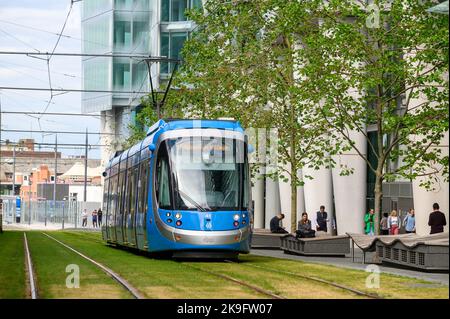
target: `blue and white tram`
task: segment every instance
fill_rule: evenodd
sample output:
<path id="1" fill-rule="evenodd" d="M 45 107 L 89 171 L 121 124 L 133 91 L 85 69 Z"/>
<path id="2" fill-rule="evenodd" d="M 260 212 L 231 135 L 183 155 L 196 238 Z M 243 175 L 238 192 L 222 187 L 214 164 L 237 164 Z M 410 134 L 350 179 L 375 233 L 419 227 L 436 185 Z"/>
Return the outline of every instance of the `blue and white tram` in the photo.
<path id="1" fill-rule="evenodd" d="M 127 150 L 113 157 L 109 162 L 104 173 L 105 179 L 103 206 L 106 224 L 102 227 L 103 239 L 109 243 L 151 252 L 170 252 L 175 257 L 193 256 L 210 257 L 234 257 L 241 253 L 248 253 L 250 249 L 253 221 L 251 206 L 247 140 L 243 130 L 238 122 L 225 120 L 160 120 L 148 129 L 146 138 Z"/>

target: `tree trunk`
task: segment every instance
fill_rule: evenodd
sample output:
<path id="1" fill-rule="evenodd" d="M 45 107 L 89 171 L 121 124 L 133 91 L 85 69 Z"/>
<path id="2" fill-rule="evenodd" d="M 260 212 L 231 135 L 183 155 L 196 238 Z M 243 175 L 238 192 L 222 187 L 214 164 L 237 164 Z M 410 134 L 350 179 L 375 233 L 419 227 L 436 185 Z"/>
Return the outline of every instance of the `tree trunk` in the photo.
<path id="1" fill-rule="evenodd" d="M 383 197 L 382 188 L 382 182 L 383 180 L 381 170 L 377 169 L 376 174 L 375 180 L 374 197 L 374 208 L 375 220 L 375 224 L 374 231 L 375 229 L 375 234 L 379 234 L 379 226 L 378 228 L 379 222 L 377 221 L 381 220 L 382 206 L 382 195 Z"/>
<path id="2" fill-rule="evenodd" d="M 297 186 L 294 180 L 294 182 L 293 183 L 291 178 L 291 233 L 295 233 L 297 225 Z"/>

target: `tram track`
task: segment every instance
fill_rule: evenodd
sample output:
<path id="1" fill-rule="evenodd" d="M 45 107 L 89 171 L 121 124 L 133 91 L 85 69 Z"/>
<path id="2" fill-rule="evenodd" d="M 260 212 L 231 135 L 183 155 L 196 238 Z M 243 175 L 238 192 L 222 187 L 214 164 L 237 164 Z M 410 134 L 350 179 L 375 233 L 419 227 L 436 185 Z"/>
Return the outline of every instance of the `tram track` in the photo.
<path id="1" fill-rule="evenodd" d="M 35 277 L 32 261 L 27 238 L 25 231 L 23 234 L 24 236 L 24 245 L 26 257 L 27 280 L 29 284 L 29 287 L 31 299 L 37 299 L 38 297 L 36 282 L 36 275 Z"/>
<path id="2" fill-rule="evenodd" d="M 143 295 L 138 289 L 133 286 L 126 280 L 109 268 L 91 258 L 87 256 L 70 246 L 62 242 L 50 235 L 46 233 L 42 233 L 42 234 L 58 243 L 68 249 L 90 262 L 99 268 L 104 272 L 111 277 L 116 281 L 125 289 L 130 293 L 131 293 L 134 298 L 139 299 L 146 299 Z"/>
<path id="3" fill-rule="evenodd" d="M 271 272 L 276 272 L 299 278 L 306 279 L 310 281 L 318 282 L 324 284 L 338 288 L 352 293 L 356 295 L 366 297 L 372 299 L 382 299 L 384 298 L 376 294 L 372 294 L 339 284 L 326 280 L 319 278 L 304 275 L 279 269 L 276 269 L 268 267 L 262 267 L 262 266 L 239 262 L 231 260 L 225 260 L 226 262 L 259 269 L 265 270 Z"/>
<path id="4" fill-rule="evenodd" d="M 202 272 L 221 278 L 239 285 L 242 286 L 249 288 L 254 291 L 269 297 L 273 299 L 287 299 L 286 297 L 279 295 L 252 284 L 243 281 L 224 274 L 218 273 L 213 271 L 207 270 L 197 267 L 191 265 L 186 263 L 181 263 L 184 265 L 192 269 Z"/>

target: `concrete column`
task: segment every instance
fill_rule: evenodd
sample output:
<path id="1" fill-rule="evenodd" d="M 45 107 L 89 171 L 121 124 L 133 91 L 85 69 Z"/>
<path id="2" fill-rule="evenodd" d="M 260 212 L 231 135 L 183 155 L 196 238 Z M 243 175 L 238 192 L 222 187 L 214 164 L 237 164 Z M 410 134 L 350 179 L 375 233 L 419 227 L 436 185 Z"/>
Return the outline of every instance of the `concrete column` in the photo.
<path id="1" fill-rule="evenodd" d="M 322 168 L 318 170 L 314 170 L 313 168 L 303 168 L 302 171 L 305 183 L 304 188 L 305 208 L 309 218 L 311 220 L 313 229 L 315 229 L 317 224 L 316 219 L 316 213 L 319 209 L 321 205 L 325 205 L 325 210 L 332 216 L 333 208 L 333 200 L 332 177 L 330 169 Z M 305 178 L 306 175 L 313 176 L 312 180 Z M 331 227 L 328 227 L 328 232 L 331 233 Z"/>
<path id="2" fill-rule="evenodd" d="M 444 181 L 442 175 L 438 174 L 439 181 L 433 183 L 432 187 L 436 190 L 428 191 L 424 188 L 419 186 L 421 182 L 425 178 L 418 178 L 412 181 L 413 193 L 414 207 L 416 214 L 416 231 L 418 235 L 427 235 L 430 231 L 430 227 L 428 224 L 429 214 L 433 211 L 432 207 L 433 203 L 438 203 L 441 211 L 445 214 L 446 218 L 447 224 L 444 228 L 445 233 L 449 231 L 449 183 Z M 441 143 L 440 142 L 443 155 L 448 155 L 449 151 L 448 147 L 449 143 L 449 132 L 447 131 Z"/>
<path id="3" fill-rule="evenodd" d="M 108 145 L 101 148 L 101 167 L 105 167 L 108 161 L 113 154 L 116 150 L 115 143 L 115 139 L 114 135 L 101 135 L 100 140 L 100 145 Z M 116 125 L 115 124 L 115 109 L 111 109 L 113 110 L 101 111 L 101 119 L 100 132 L 103 133 L 114 134 Z"/>
<path id="4" fill-rule="evenodd" d="M 264 210 L 265 206 L 264 197 L 264 180 L 262 174 L 257 174 L 253 180 L 252 194 L 252 198 L 254 202 L 254 228 L 264 228 Z"/>
<path id="5" fill-rule="evenodd" d="M 281 208 L 279 192 L 279 186 L 278 181 L 275 181 L 268 177 L 267 176 L 265 185 L 266 187 L 265 210 L 265 228 L 270 229 L 270 220 L 281 211 Z M 282 226 L 285 226 L 284 222 Z"/>
<path id="6" fill-rule="evenodd" d="M 333 157 L 336 163 L 336 167 L 332 169 L 333 185 L 336 223 L 338 235 L 342 235 L 347 232 L 356 233 L 363 233 L 364 229 L 364 217 L 366 204 L 367 188 L 366 178 L 367 174 L 367 164 L 354 150 L 350 150 L 342 155 Z M 356 132 L 351 132 L 352 140 L 356 142 L 356 147 L 364 154 L 366 154 L 367 142 L 363 134 Z M 340 168 L 341 164 L 354 169 L 353 175 L 345 176 L 340 176 L 341 169 Z"/>

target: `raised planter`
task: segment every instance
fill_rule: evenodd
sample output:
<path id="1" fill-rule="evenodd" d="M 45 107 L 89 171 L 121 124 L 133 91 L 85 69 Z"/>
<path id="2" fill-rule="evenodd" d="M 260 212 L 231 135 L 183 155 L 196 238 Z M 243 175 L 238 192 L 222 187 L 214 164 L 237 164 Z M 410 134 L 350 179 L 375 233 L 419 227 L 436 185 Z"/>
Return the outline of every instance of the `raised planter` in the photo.
<path id="1" fill-rule="evenodd" d="M 302 238 L 298 239 L 292 235 L 286 235 L 281 238 L 281 249 L 286 253 L 291 253 L 300 255 L 323 256 L 344 256 L 350 253 L 350 239 L 347 235 L 339 236 L 332 236 L 312 238 Z"/>
<path id="2" fill-rule="evenodd" d="M 379 241 L 376 244 L 376 252 L 379 259 L 383 262 L 398 264 L 409 267 L 425 270 L 449 270 L 449 247 L 442 245 L 435 245 L 419 244 L 414 247 L 405 246 L 402 242 L 398 241 L 391 245 L 387 245 Z"/>

